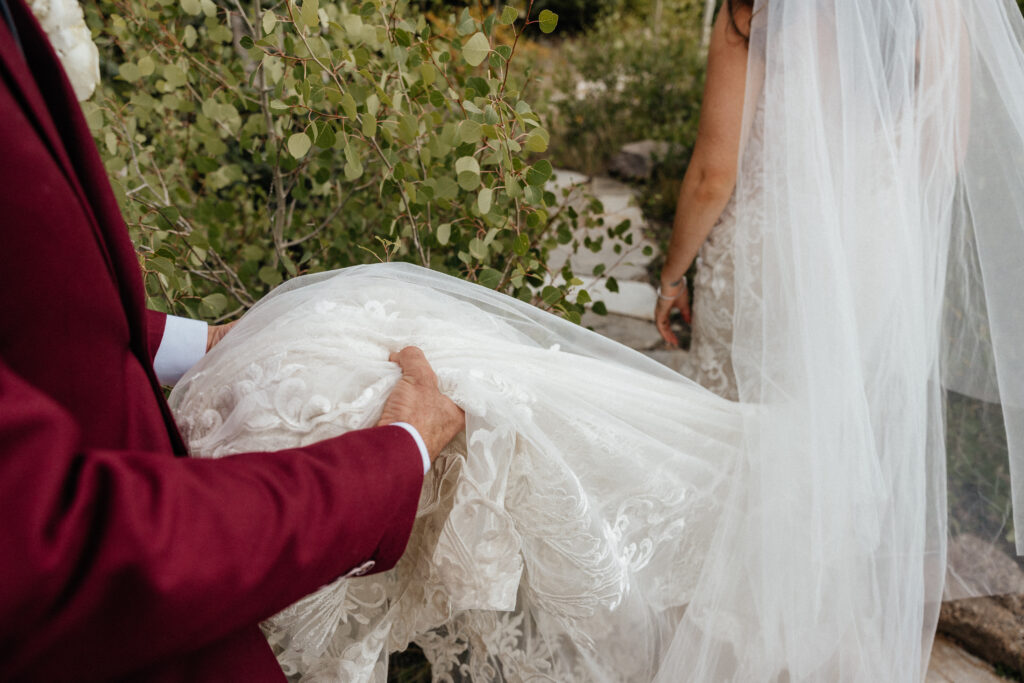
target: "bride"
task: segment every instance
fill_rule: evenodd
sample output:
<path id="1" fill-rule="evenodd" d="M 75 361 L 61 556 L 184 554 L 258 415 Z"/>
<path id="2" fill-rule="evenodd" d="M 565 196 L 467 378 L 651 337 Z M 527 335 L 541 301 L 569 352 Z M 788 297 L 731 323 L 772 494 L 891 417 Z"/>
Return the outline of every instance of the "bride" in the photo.
<path id="1" fill-rule="evenodd" d="M 264 628 L 287 672 L 312 680 L 384 681 L 388 654 L 416 642 L 430 659 L 435 681 L 921 681 L 925 671 L 946 572 L 945 388 L 1002 405 L 1014 481 L 1017 550 L 1024 553 L 1024 487 L 1020 483 L 1024 366 L 1017 350 L 1024 336 L 1017 300 L 1024 289 L 1024 52 L 1024 25 L 1015 7 L 999 0 L 863 0 L 853 4 L 814 0 L 767 0 L 753 6 L 746 80 L 744 143 L 736 190 L 734 363 L 741 402 L 728 402 L 626 348 L 484 288 L 403 264 L 364 266 L 294 279 L 260 302 L 175 389 L 170 399 L 195 456 L 290 447 L 374 424 L 399 372 L 387 357 L 406 345 L 422 347 L 443 389 L 466 413 L 466 429 L 427 473 L 409 550 L 396 568 L 379 576 L 341 579 L 275 616 Z"/>

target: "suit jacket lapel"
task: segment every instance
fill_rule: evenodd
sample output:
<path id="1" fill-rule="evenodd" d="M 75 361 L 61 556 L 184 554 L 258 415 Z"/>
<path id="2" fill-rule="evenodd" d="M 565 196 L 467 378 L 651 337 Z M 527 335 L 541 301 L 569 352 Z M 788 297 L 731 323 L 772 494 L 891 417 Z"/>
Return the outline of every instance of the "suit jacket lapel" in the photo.
<path id="1" fill-rule="evenodd" d="M 24 50 L 24 59 L 4 21 L 0 21 L 0 77 L 6 78 L 20 98 L 22 105 L 77 197 L 119 292 L 131 334 L 131 346 L 148 376 L 167 426 L 174 452 L 180 456 L 187 453 L 150 362 L 147 347 L 145 311 L 145 295 L 136 255 L 91 136 L 78 102 L 48 39 L 23 1 L 15 0 L 9 4 Z M 55 124 L 55 119 L 60 121 L 61 130 Z"/>
<path id="2" fill-rule="evenodd" d="M 60 80 L 65 78 L 58 60 L 49 47 L 48 41 L 27 9 L 21 2 L 14 2 L 9 7 L 23 41 L 24 57 L 5 22 L 0 22 L 0 64 L 12 90 L 20 100 L 25 111 L 73 190 L 88 218 L 111 275 L 116 278 L 115 267 L 101 230 L 87 197 L 79 182 L 73 165 L 65 149 L 64 143 L 51 115 L 49 106 L 36 82 L 36 74 L 45 76 L 47 80 Z"/>

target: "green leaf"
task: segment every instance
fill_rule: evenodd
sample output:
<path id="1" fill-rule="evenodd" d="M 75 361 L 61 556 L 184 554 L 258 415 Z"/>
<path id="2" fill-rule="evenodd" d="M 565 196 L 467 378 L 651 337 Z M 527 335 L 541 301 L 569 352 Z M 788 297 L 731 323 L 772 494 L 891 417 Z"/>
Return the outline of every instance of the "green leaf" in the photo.
<path id="1" fill-rule="evenodd" d="M 480 142 L 482 138 L 482 125 L 469 119 L 461 121 L 458 128 L 458 138 L 460 143 L 471 143 L 475 144 Z"/>
<path id="2" fill-rule="evenodd" d="M 318 0 L 303 0 L 300 15 L 300 19 L 303 24 L 311 28 L 316 28 L 319 24 L 319 19 L 318 14 L 319 8 L 319 4 Z"/>
<path id="3" fill-rule="evenodd" d="M 402 116 L 399 122 L 398 129 L 399 137 L 405 144 L 410 144 L 415 140 L 418 135 L 419 129 L 419 122 L 416 116 L 412 112 Z"/>
<path id="4" fill-rule="evenodd" d="M 432 64 L 424 62 L 426 63 L 421 64 L 419 68 L 422 81 L 424 85 L 429 87 L 435 82 L 437 75 L 437 70 Z"/>
<path id="5" fill-rule="evenodd" d="M 350 92 L 345 92 L 342 97 L 341 102 L 342 107 L 346 115 L 351 119 L 355 120 L 358 114 L 358 108 L 355 100 Z"/>
<path id="6" fill-rule="evenodd" d="M 576 303 L 580 305 L 585 305 L 591 302 L 591 298 L 589 294 L 586 290 L 580 290 L 577 294 Z"/>
<path id="7" fill-rule="evenodd" d="M 538 17 L 540 28 L 543 33 L 550 34 L 555 30 L 558 22 L 558 15 L 550 10 L 542 10 Z"/>
<path id="8" fill-rule="evenodd" d="M 455 170 L 457 174 L 466 173 L 471 173 L 479 175 L 480 171 L 479 163 L 475 157 L 471 156 L 466 156 L 458 159 L 455 164 Z"/>
<path id="9" fill-rule="evenodd" d="M 498 270 L 488 267 L 481 270 L 478 276 L 478 280 L 479 284 L 492 289 L 497 288 L 501 281 L 501 274 Z"/>
<path id="10" fill-rule="evenodd" d="M 369 113 L 367 113 L 362 116 L 361 125 L 361 131 L 364 136 L 368 138 L 374 137 L 376 133 L 377 121 L 375 117 Z"/>
<path id="11" fill-rule="evenodd" d="M 320 125 L 320 131 L 315 142 L 316 145 L 322 149 L 330 149 L 336 144 L 336 137 L 332 124 L 323 121 Z"/>
<path id="12" fill-rule="evenodd" d="M 262 248 L 257 245 L 248 244 L 242 247 L 242 253 L 243 259 L 247 261 L 258 262 L 263 256 L 264 252 Z"/>
<path id="13" fill-rule="evenodd" d="M 346 162 L 344 170 L 347 181 L 353 181 L 359 178 L 362 174 L 364 170 L 360 159 L 353 146 L 349 143 L 346 143 L 344 150 Z"/>
<path id="14" fill-rule="evenodd" d="M 312 144 L 312 139 L 304 132 L 292 134 L 288 139 L 287 144 L 289 153 L 297 159 L 303 157 L 309 150 Z"/>
<path id="15" fill-rule="evenodd" d="M 215 293 L 202 298 L 200 308 L 201 312 L 206 316 L 211 317 L 216 316 L 223 312 L 227 306 L 228 301 L 225 295 L 220 293 Z"/>
<path id="16" fill-rule="evenodd" d="M 525 233 L 521 233 L 513 240 L 513 250 L 519 257 L 525 256 L 529 249 L 530 243 L 529 237 Z"/>
<path id="17" fill-rule="evenodd" d="M 506 25 L 511 24 L 518 18 L 518 10 L 514 7 L 510 5 L 506 5 L 503 9 L 500 18 L 501 23 Z"/>
<path id="18" fill-rule="evenodd" d="M 553 170 L 551 164 L 546 160 L 540 160 L 528 169 L 526 175 L 526 180 L 529 185 L 534 187 L 541 186 L 551 177 Z"/>
<path id="19" fill-rule="evenodd" d="M 294 276 L 297 274 L 297 270 L 295 264 L 287 254 L 281 253 L 281 261 L 286 270 L 290 275 Z"/>
<path id="20" fill-rule="evenodd" d="M 149 259 L 147 262 L 148 267 L 164 275 L 170 279 L 174 277 L 175 268 L 173 263 L 169 259 L 159 256 Z"/>
<path id="21" fill-rule="evenodd" d="M 459 22 L 457 26 L 457 31 L 459 35 L 467 35 L 476 29 L 477 24 L 470 14 L 468 8 L 464 9 L 459 18 Z"/>
<path id="22" fill-rule="evenodd" d="M 269 10 L 264 13 L 262 21 L 262 28 L 265 34 L 270 34 L 276 26 L 277 22 L 277 17 L 275 11 Z"/>
<path id="23" fill-rule="evenodd" d="M 543 198 L 543 193 L 541 188 L 527 185 L 523 192 L 523 197 L 525 202 L 531 205 L 536 205 L 541 203 Z"/>
<path id="24" fill-rule="evenodd" d="M 523 195 L 523 189 L 522 187 L 512 174 L 507 174 L 505 180 L 506 192 L 509 197 L 513 199 L 517 199 Z"/>
<path id="25" fill-rule="evenodd" d="M 151 57 L 145 56 L 138 61 L 138 65 L 140 76 L 145 77 L 152 75 L 155 70 L 155 62 Z"/>
<path id="26" fill-rule="evenodd" d="M 239 41 L 240 46 L 245 49 L 250 49 L 254 47 L 254 43 L 253 39 L 249 36 L 243 36 Z"/>
<path id="27" fill-rule="evenodd" d="M 164 78 L 170 88 L 174 89 L 182 86 L 187 83 L 187 77 L 184 71 L 176 65 L 169 65 L 164 68 Z"/>
<path id="28" fill-rule="evenodd" d="M 182 9 L 189 14 L 194 15 L 199 15 L 202 11 L 200 0 L 182 0 L 181 3 Z"/>
<path id="29" fill-rule="evenodd" d="M 550 137 L 546 130 L 541 128 L 537 128 L 529 133 L 525 142 L 525 149 L 531 152 L 541 153 L 547 150 Z"/>
<path id="30" fill-rule="evenodd" d="M 481 214 L 485 214 L 489 213 L 492 207 L 493 199 L 493 190 L 490 188 L 482 188 L 479 193 L 477 204 Z"/>
<path id="31" fill-rule="evenodd" d="M 276 268 L 272 266 L 265 266 L 259 269 L 258 274 L 259 279 L 266 284 L 272 287 L 278 285 L 282 280 L 282 276 Z"/>
<path id="32" fill-rule="evenodd" d="M 482 63 L 490 51 L 490 44 L 486 36 L 482 32 L 477 32 L 467 41 L 463 48 L 463 56 L 466 62 L 471 66 L 475 67 Z"/>
<path id="33" fill-rule="evenodd" d="M 443 176 L 435 180 L 435 199 L 454 200 L 458 195 L 458 189 L 459 187 L 451 177 Z"/>
<path id="34" fill-rule="evenodd" d="M 127 61 L 119 66 L 119 75 L 125 80 L 131 82 L 138 80 L 141 76 L 141 71 L 137 65 Z"/>
<path id="35" fill-rule="evenodd" d="M 479 164 L 474 157 L 468 156 L 457 160 L 455 166 L 456 173 L 459 186 L 466 191 L 471 191 L 480 185 L 480 169 Z"/>
<path id="36" fill-rule="evenodd" d="M 360 162 L 354 164 L 346 163 L 344 167 L 344 173 L 347 180 L 351 182 L 356 180 L 362 175 L 364 170 Z"/>
<path id="37" fill-rule="evenodd" d="M 469 253 L 475 258 L 480 261 L 484 261 L 487 259 L 488 249 L 487 245 L 479 238 L 475 237 L 470 242 L 468 246 Z"/>
<path id="38" fill-rule="evenodd" d="M 550 306 L 553 305 L 562 299 L 562 292 L 554 286 L 548 285 L 543 288 L 541 295 L 543 301 Z"/>
<path id="39" fill-rule="evenodd" d="M 615 293 L 619 292 L 619 286 L 616 279 L 613 277 L 608 277 L 605 283 L 605 287 L 611 292 Z"/>
<path id="40" fill-rule="evenodd" d="M 435 236 L 441 246 L 447 245 L 451 234 L 451 223 L 443 223 L 437 227 Z"/>
<path id="41" fill-rule="evenodd" d="M 98 105 L 92 102 L 82 102 L 82 108 L 87 122 L 90 129 L 95 135 L 104 124 L 104 119 L 103 112 Z"/>
<path id="42" fill-rule="evenodd" d="M 605 303 L 602 301 L 597 301 L 593 303 L 591 310 L 596 314 L 603 316 L 607 315 L 608 312 Z"/>

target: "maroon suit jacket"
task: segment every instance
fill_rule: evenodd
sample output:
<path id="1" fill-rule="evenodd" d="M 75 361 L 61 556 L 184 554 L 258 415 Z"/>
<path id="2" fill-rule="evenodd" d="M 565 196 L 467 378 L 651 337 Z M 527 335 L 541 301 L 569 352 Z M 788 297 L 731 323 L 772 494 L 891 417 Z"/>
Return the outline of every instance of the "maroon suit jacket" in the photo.
<path id="1" fill-rule="evenodd" d="M 0 680 L 280 681 L 284 679 L 256 623 L 360 564 L 373 560 L 377 572 L 393 566 L 407 543 L 422 481 L 422 462 L 414 439 L 398 426 L 364 430 L 301 449 L 206 460 L 183 459 L 184 448 L 150 365 L 165 322 L 159 314 L 146 315 L 138 265 L 104 171 L 72 91 L 43 33 L 20 0 L 10 3 L 28 61 L 23 59 L 5 23 L 0 19 L 0 403 Z"/>

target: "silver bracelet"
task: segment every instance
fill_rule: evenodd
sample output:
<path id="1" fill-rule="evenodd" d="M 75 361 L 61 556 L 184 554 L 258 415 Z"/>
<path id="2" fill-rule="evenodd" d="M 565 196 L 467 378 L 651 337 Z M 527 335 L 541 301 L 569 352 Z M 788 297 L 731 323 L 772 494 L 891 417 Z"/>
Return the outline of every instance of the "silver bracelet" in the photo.
<path id="1" fill-rule="evenodd" d="M 668 287 L 674 287 L 682 285 L 682 289 L 674 296 L 666 296 L 662 294 L 662 287 L 660 283 L 656 289 L 656 293 L 659 299 L 673 301 L 686 289 L 686 284 L 685 275 L 676 281 L 668 284 Z"/>

